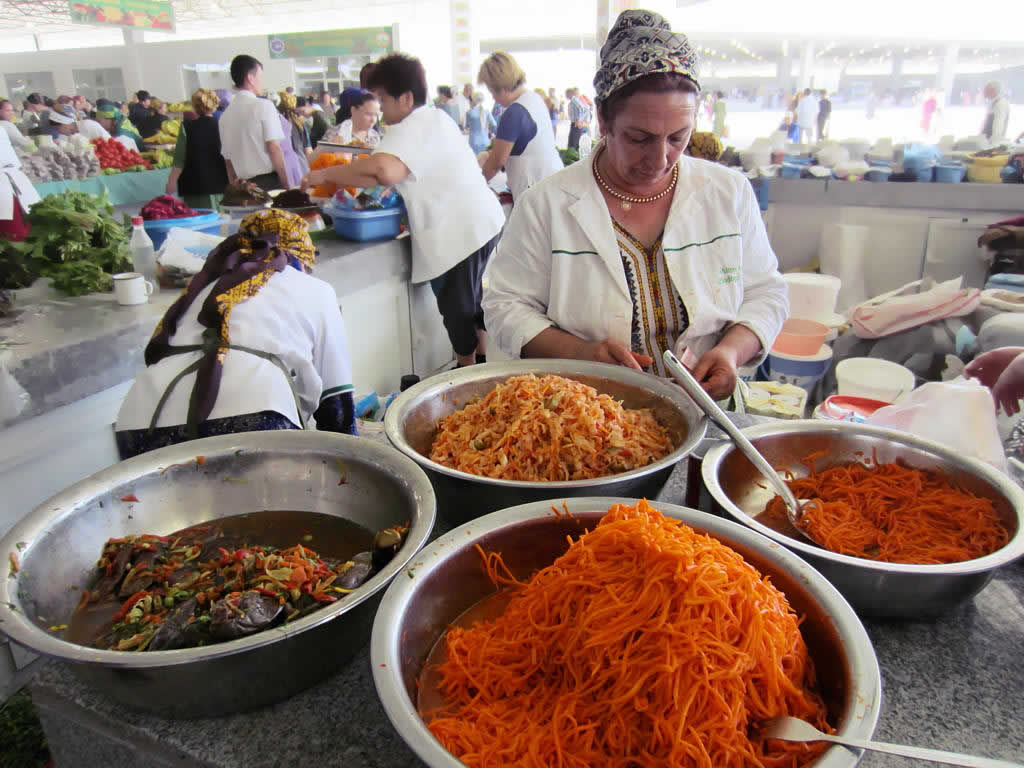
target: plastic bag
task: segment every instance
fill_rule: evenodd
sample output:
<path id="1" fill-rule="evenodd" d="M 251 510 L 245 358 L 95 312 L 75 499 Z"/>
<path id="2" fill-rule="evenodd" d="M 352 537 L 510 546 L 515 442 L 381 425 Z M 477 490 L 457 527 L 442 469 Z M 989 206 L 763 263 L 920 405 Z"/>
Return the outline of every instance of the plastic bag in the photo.
<path id="1" fill-rule="evenodd" d="M 8 370 L 7 365 L 12 356 L 9 351 L 2 351 L 0 355 L 0 425 L 18 417 L 29 405 L 31 398 L 27 392 Z"/>
<path id="2" fill-rule="evenodd" d="M 956 278 L 936 285 L 919 293 L 907 293 L 912 289 L 922 285 L 924 280 L 915 281 L 863 303 L 854 310 L 851 319 L 854 332 L 859 338 L 870 339 L 880 338 L 946 318 L 964 316 L 972 313 L 981 304 L 981 291 L 973 288 L 967 289 L 961 287 L 962 278 Z"/>
<path id="3" fill-rule="evenodd" d="M 997 423 L 995 405 L 991 392 L 978 382 L 960 378 L 946 382 L 929 382 L 914 390 L 898 404 L 879 409 L 866 420 L 867 424 L 900 430 L 941 444 L 958 453 L 982 460 L 1003 472 L 1007 472 L 1007 465 Z"/>

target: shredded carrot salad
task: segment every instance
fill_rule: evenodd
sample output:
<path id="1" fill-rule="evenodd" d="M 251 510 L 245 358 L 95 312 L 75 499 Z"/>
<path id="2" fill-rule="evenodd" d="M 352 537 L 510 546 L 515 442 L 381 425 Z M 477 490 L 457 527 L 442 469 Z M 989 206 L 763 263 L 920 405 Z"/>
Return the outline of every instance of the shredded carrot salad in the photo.
<path id="1" fill-rule="evenodd" d="M 820 500 L 817 504 L 808 505 L 800 523 L 812 538 L 823 547 L 836 553 L 885 562 L 908 564 L 941 564 L 967 561 L 990 554 L 1008 543 L 1009 535 L 990 500 L 957 487 L 940 471 L 914 469 L 898 463 L 849 464 L 816 471 L 813 463 L 824 454 L 817 453 L 801 460 L 812 471 L 808 477 L 787 481 L 796 498 Z M 767 505 L 766 514 L 773 517 L 786 515 L 783 500 L 777 496 Z"/>
<path id="2" fill-rule="evenodd" d="M 614 505 L 595 528 L 572 542 L 564 555 L 524 583 L 513 579 L 498 553 L 482 553 L 491 580 L 515 592 L 501 617 L 465 628 L 451 627 L 445 636 L 447 656 L 438 669 L 444 707 L 424 715 L 435 738 L 468 767 L 498 766 L 598 768 L 719 768 L 804 766 L 824 751 L 824 745 L 790 744 L 758 737 L 758 725 L 769 718 L 791 714 L 830 731 L 823 702 L 816 690 L 815 669 L 799 629 L 800 622 L 783 594 L 734 550 L 678 521 L 668 519 L 641 500 L 636 507 Z"/>
<path id="3" fill-rule="evenodd" d="M 467 473 L 505 480 L 545 481 L 583 480 L 624 472 L 650 464 L 669 454 L 674 447 L 666 429 L 659 424 L 650 409 L 626 410 L 621 403 L 576 380 L 550 375 L 539 377 L 532 374 L 510 378 L 481 399 L 445 417 L 440 424 L 429 457 L 436 462 Z"/>

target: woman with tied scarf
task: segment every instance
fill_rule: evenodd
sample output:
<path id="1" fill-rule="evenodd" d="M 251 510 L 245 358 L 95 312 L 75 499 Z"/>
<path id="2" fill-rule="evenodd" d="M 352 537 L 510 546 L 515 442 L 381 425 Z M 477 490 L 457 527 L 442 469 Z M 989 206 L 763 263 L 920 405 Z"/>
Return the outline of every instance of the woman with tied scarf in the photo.
<path id="1" fill-rule="evenodd" d="M 198 89 L 192 96 L 191 102 L 196 114 L 195 119 L 183 121 L 176 142 L 173 163 L 166 187 L 166 194 L 174 196 L 179 195 L 190 208 L 197 209 L 215 209 L 220 201 L 228 181 L 226 166 L 222 153 L 218 124 L 214 114 L 221 101 L 214 91 L 207 89 Z"/>
<path id="2" fill-rule="evenodd" d="M 99 106 L 96 113 L 97 122 L 110 134 L 113 139 L 124 145 L 128 149 L 140 152 L 144 150 L 143 139 L 132 123 L 122 112 L 115 103 L 106 102 Z"/>
<path id="3" fill-rule="evenodd" d="M 662 354 L 674 350 L 712 396 L 722 399 L 733 393 L 739 366 L 764 358 L 788 313 L 787 293 L 750 184 L 739 172 L 684 154 L 695 127 L 699 90 L 699 62 L 686 36 L 674 33 L 660 14 L 632 9 L 620 15 L 601 50 L 601 66 L 594 80 L 598 121 L 604 138 L 590 156 L 536 183 L 518 200 L 483 279 L 485 324 L 503 351 L 514 357 L 578 358 L 617 364 L 666 376 Z"/>
<path id="4" fill-rule="evenodd" d="M 204 266 L 161 320 L 145 351 L 146 367 L 138 376 L 121 407 L 116 426 L 116 437 L 121 459 L 191 439 L 236 432 L 304 428 L 313 416 L 318 429 L 354 434 L 352 379 L 343 320 L 334 288 L 310 274 L 316 254 L 303 220 L 287 211 L 263 210 L 243 219 L 238 234 L 230 237 L 210 253 Z"/>
<path id="5" fill-rule="evenodd" d="M 288 175 L 289 187 L 297 187 L 301 180 L 309 171 L 307 152 L 310 148 L 309 137 L 303 117 L 299 112 L 297 107 L 298 103 L 296 95 L 281 91 L 279 95 L 279 101 L 278 110 L 280 114 L 282 128 L 286 138 L 281 144 L 284 154 L 285 167 Z"/>

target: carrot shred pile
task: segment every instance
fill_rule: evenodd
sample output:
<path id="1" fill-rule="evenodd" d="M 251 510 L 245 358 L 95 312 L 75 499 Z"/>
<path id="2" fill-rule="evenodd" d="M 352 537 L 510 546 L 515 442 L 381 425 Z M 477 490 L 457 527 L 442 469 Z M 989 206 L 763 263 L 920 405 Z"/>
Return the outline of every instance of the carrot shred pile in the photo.
<path id="1" fill-rule="evenodd" d="M 666 429 L 659 424 L 650 409 L 624 409 L 620 402 L 576 380 L 550 375 L 539 377 L 532 374 L 510 378 L 482 398 L 442 419 L 429 458 L 443 465 L 472 474 L 505 480 L 554 481 L 592 479 L 645 466 L 667 456 L 674 447 Z"/>
<path id="2" fill-rule="evenodd" d="M 884 562 L 907 564 L 941 564 L 961 562 L 991 554 L 1008 543 L 1009 534 L 996 512 L 992 501 L 957 487 L 941 471 L 916 469 L 898 463 L 848 464 L 815 471 L 814 461 L 821 454 L 813 454 L 801 460 L 812 471 L 808 477 L 790 480 L 788 484 L 797 498 L 819 500 L 818 504 L 809 505 L 799 523 L 815 541 L 828 550 L 841 554 Z M 767 504 L 766 515 L 785 518 L 785 508 L 781 497 L 776 496 Z"/>
<path id="3" fill-rule="evenodd" d="M 830 732 L 824 704 L 816 691 L 815 669 L 799 629 L 800 622 L 783 594 L 735 551 L 640 502 L 634 507 L 614 505 L 593 530 L 570 542 L 569 551 L 525 583 L 514 580 L 498 553 L 483 554 L 491 580 L 514 591 L 502 616 L 464 628 L 452 626 L 445 635 L 447 657 L 437 669 L 445 705 L 424 715 L 439 742 L 467 766 L 618 768 L 804 766 L 824 751 L 824 745 L 791 744 L 759 737 L 758 725 L 779 714 L 800 717 Z"/>

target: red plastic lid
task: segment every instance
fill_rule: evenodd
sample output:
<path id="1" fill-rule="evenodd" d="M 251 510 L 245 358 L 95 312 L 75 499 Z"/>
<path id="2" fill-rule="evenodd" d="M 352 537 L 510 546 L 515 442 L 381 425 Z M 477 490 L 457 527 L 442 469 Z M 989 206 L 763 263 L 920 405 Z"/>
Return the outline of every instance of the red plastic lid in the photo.
<path id="1" fill-rule="evenodd" d="M 141 216 L 132 217 L 131 222 L 133 226 L 141 226 L 145 223 Z"/>
<path id="2" fill-rule="evenodd" d="M 827 398 L 820 407 L 821 415 L 829 419 L 844 420 L 852 413 L 864 418 L 871 416 L 877 410 L 891 404 L 874 399 L 852 396 L 833 395 Z"/>

